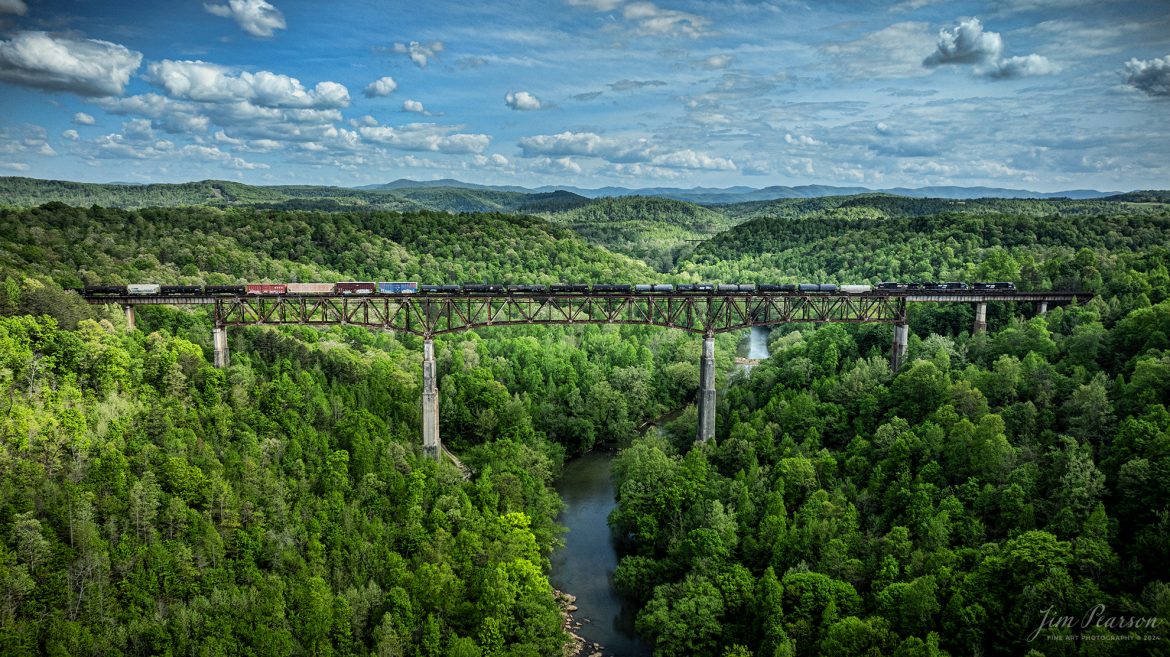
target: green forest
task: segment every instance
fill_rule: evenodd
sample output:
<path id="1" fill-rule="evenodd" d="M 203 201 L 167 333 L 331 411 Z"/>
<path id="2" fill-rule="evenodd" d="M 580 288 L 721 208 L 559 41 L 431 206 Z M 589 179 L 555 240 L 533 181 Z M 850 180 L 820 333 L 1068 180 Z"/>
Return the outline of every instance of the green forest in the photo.
<path id="1" fill-rule="evenodd" d="M 1170 208 L 1153 196 L 1121 201 L 947 201 L 870 195 L 703 208 L 656 198 L 584 203 L 570 196 L 496 193 L 496 209 L 419 207 L 422 198 L 456 200 L 444 191 L 393 192 L 404 206 L 291 206 L 277 197 L 236 204 L 166 203 L 128 192 L 129 202 L 27 202 L 5 195 L 0 228 L 0 653 L 15 655 L 193 655 L 560 656 L 568 638 L 549 583 L 550 556 L 563 539 L 554 484 L 566 460 L 590 450 L 623 447 L 613 462 L 619 500 L 609 522 L 625 553 L 614 584 L 638 610 L 636 627 L 658 656 L 901 655 L 1170 655 Z M 425 460 L 419 443 L 420 339 L 348 326 L 231 329 L 231 366 L 212 368 L 210 313 L 163 307 L 139 308 L 137 330 L 127 330 L 120 308 L 89 305 L 67 289 L 88 284 L 414 279 L 425 282 L 876 282 L 880 280 L 1013 280 L 1022 289 L 1078 289 L 1097 294 L 1090 303 L 1037 315 L 1030 304 L 992 303 L 987 333 L 971 334 L 972 311 L 964 305 L 912 305 L 908 361 L 899 373 L 889 371 L 890 326 L 784 325 L 771 330 L 770 357 L 745 376 L 732 362 L 740 335 L 719 335 L 717 439 L 693 444 L 700 341 L 679 331 L 631 326 L 494 328 L 436 338 L 443 441 L 472 471 Z M 1157 627 L 1040 628 L 1045 611 L 1079 619 L 1100 604 L 1106 617 L 1158 618 Z M 640 435 L 639 424 L 681 408 L 662 435 Z"/>

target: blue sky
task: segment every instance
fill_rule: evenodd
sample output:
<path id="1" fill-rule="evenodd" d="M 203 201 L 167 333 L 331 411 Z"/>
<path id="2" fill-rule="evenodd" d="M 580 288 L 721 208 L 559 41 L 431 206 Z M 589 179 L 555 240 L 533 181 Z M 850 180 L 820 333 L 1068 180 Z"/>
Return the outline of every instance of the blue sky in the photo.
<path id="1" fill-rule="evenodd" d="M 448 2 L 237 0 L 142 2 L 0 0 L 0 174 L 87 181 L 172 182 L 217 178 L 260 184 L 360 185 L 394 180 L 452 178 L 487 184 L 606 186 L 859 185 L 873 188 L 955 184 L 1053 190 L 1084 188 L 1115 190 L 1170 188 L 1170 7 L 1165 0 L 1125 2 L 1038 0 L 856 2 L 579 0 Z"/>

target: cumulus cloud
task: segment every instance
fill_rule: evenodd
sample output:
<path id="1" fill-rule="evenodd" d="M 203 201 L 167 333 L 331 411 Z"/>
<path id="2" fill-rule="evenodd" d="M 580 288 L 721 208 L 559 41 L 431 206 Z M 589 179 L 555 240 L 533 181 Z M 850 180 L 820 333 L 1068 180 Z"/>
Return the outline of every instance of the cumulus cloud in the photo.
<path id="1" fill-rule="evenodd" d="M 570 157 L 564 156 L 555 158 L 544 157 L 534 160 L 532 167 L 535 170 L 550 173 L 560 173 L 581 174 L 583 171 L 582 167 Z"/>
<path id="2" fill-rule="evenodd" d="M 507 168 L 510 164 L 509 158 L 497 153 L 489 156 L 478 154 L 474 155 L 472 161 L 476 166 L 500 168 Z"/>
<path id="3" fill-rule="evenodd" d="M 206 11 L 215 15 L 223 17 L 233 18 L 244 31 L 253 36 L 260 37 L 272 37 L 275 29 L 286 29 L 286 23 L 283 15 L 277 8 L 264 0 L 229 0 L 228 5 L 220 5 L 207 3 L 203 5 Z"/>
<path id="4" fill-rule="evenodd" d="M 32 31 L 16 33 L 10 40 L 0 41 L 0 80 L 40 89 L 66 91 L 86 96 L 111 96 L 121 94 L 130 77 L 138 68 L 144 55 L 111 42 Z"/>
<path id="5" fill-rule="evenodd" d="M 210 122 L 209 118 L 200 112 L 199 108 L 193 103 L 173 100 L 155 92 L 122 98 L 109 98 L 97 100 L 97 104 L 108 112 L 122 116 L 138 115 L 148 117 L 154 120 L 165 130 L 172 133 L 183 133 L 204 132 L 208 129 Z"/>
<path id="6" fill-rule="evenodd" d="M 1170 54 L 1165 57 L 1148 60 L 1139 60 L 1135 58 L 1126 63 L 1127 84 L 1153 97 L 1170 97 Z"/>
<path id="7" fill-rule="evenodd" d="M 958 25 L 952 29 L 940 29 L 936 50 L 923 60 L 923 66 L 934 67 L 946 64 L 984 64 L 996 61 L 1002 53 L 1003 43 L 999 34 L 994 32 L 985 32 L 978 18 L 962 19 Z"/>
<path id="8" fill-rule="evenodd" d="M 0 0 L 0 14 L 13 14 L 21 16 L 25 15 L 27 12 L 27 6 L 23 0 Z"/>
<path id="9" fill-rule="evenodd" d="M 1004 48 L 1003 40 L 998 33 L 985 31 L 978 18 L 962 19 L 954 29 L 941 29 L 935 51 L 922 60 L 923 66 L 929 68 L 945 65 L 974 65 L 976 74 L 993 79 L 1011 79 L 1056 73 L 1061 69 L 1045 57 L 1037 54 L 1000 58 Z"/>
<path id="10" fill-rule="evenodd" d="M 387 96 L 398 89 L 398 84 L 392 77 L 384 76 L 366 86 L 362 93 L 368 98 L 381 97 Z"/>
<path id="11" fill-rule="evenodd" d="M 400 150 L 457 154 L 481 153 L 490 145 L 491 137 L 484 134 L 453 133 L 457 128 L 429 123 L 415 123 L 395 128 L 388 126 L 363 126 L 358 131 L 362 138 Z"/>
<path id="12" fill-rule="evenodd" d="M 416 100 L 408 99 L 403 102 L 402 108 L 404 111 L 423 114 L 428 113 L 422 103 Z"/>
<path id="13" fill-rule="evenodd" d="M 559 157 L 572 156 L 596 157 L 615 164 L 628 164 L 641 163 L 670 168 L 714 170 L 736 170 L 733 160 L 713 156 L 689 149 L 673 150 L 654 145 L 644 138 L 625 141 L 586 132 L 579 133 L 567 131 L 553 135 L 538 135 L 521 138 L 519 144 L 523 157 L 555 159 Z"/>
<path id="14" fill-rule="evenodd" d="M 68 140 L 75 141 L 79 140 L 80 136 L 77 130 L 73 129 L 68 129 L 62 132 L 62 137 Z"/>
<path id="15" fill-rule="evenodd" d="M 790 133 L 786 133 L 784 139 L 787 144 L 801 146 L 809 146 L 822 145 L 823 143 L 808 135 L 794 135 Z"/>
<path id="16" fill-rule="evenodd" d="M 526 91 L 521 91 L 517 92 L 508 92 L 505 96 L 505 104 L 513 110 L 522 111 L 537 110 L 541 109 L 542 105 L 541 101 L 534 95 Z"/>
<path id="17" fill-rule="evenodd" d="M 203 102 L 223 103 L 245 101 L 261 107 L 327 109 L 346 107 L 351 101 L 346 87 L 336 82 L 324 81 L 317 84 L 313 90 L 308 90 L 295 78 L 267 71 L 237 73 L 225 67 L 200 61 L 180 61 L 165 60 L 150 64 L 148 71 L 151 80 L 174 98 Z"/>
<path id="18" fill-rule="evenodd" d="M 1049 61 L 1046 57 L 1035 54 L 1024 56 L 1016 56 L 998 61 L 986 74 L 990 77 L 996 79 L 1011 79 L 1052 74 L 1060 71 L 1060 67 Z"/>
<path id="19" fill-rule="evenodd" d="M 11 129 L 0 127 L 0 155 L 9 156 L 15 155 L 20 156 L 32 155 L 53 156 L 57 155 L 56 151 L 47 143 L 47 132 L 42 126 L 31 124 L 24 124 Z"/>
<path id="20" fill-rule="evenodd" d="M 428 64 L 430 59 L 444 50 L 444 44 L 440 41 L 435 41 L 429 45 L 425 45 L 417 41 L 412 41 L 408 44 L 398 42 L 394 43 L 392 47 L 393 52 L 403 54 L 407 54 L 411 61 L 416 64 L 419 68 L 425 68 Z"/>
<path id="21" fill-rule="evenodd" d="M 73 117 L 72 122 L 78 125 L 85 125 L 90 126 L 95 125 L 96 121 L 94 117 L 84 112 L 77 112 Z"/>

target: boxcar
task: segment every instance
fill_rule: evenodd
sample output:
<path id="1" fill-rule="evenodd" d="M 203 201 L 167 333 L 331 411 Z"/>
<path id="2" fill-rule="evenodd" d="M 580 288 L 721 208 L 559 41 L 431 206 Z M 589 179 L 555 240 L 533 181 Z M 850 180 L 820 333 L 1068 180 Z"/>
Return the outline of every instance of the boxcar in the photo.
<path id="1" fill-rule="evenodd" d="M 250 295 L 282 295 L 286 293 L 287 287 L 285 284 L 247 284 L 245 288 L 246 293 Z"/>
<path id="2" fill-rule="evenodd" d="M 334 283 L 290 283 L 285 287 L 288 294 L 306 295 L 319 294 L 331 294 L 334 290 Z"/>
<path id="3" fill-rule="evenodd" d="M 160 293 L 162 287 L 158 284 L 129 284 L 126 289 L 127 293 L 131 295 L 156 295 Z"/>
<path id="4" fill-rule="evenodd" d="M 334 293 L 345 295 L 367 295 L 374 294 L 377 288 L 376 284 L 372 282 L 354 282 L 337 282 L 334 288 Z"/>
<path id="5" fill-rule="evenodd" d="M 418 292 L 418 282 L 379 282 L 377 289 L 379 294 L 386 295 L 411 294 Z"/>

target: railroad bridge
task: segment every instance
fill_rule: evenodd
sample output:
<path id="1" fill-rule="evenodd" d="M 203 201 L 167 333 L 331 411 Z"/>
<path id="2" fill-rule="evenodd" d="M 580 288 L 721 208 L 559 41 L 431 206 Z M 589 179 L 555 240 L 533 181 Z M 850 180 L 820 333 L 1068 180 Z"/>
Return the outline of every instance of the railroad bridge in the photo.
<path id="1" fill-rule="evenodd" d="M 987 303 L 997 301 L 1034 302 L 1038 313 L 1045 313 L 1049 304 L 1086 302 L 1093 295 L 1081 292 L 1029 292 L 1014 290 L 874 290 L 862 293 L 759 292 L 641 292 L 619 293 L 581 292 L 461 292 L 382 295 L 310 294 L 239 295 L 233 294 L 86 295 L 91 304 L 118 304 L 124 307 L 128 325 L 133 329 L 137 305 L 211 305 L 214 313 L 214 365 L 223 369 L 229 362 L 227 327 L 236 326 L 297 324 L 309 326 L 347 324 L 409 333 L 423 338 L 422 387 L 422 440 L 425 453 L 438 460 L 443 457 L 438 422 L 438 391 L 433 336 L 492 326 L 548 324 L 642 324 L 678 329 L 702 335 L 697 441 L 710 440 L 715 432 L 714 334 L 786 323 L 892 323 L 894 331 L 890 368 L 899 370 L 905 358 L 908 337 L 907 306 L 911 302 L 964 303 L 975 305 L 974 332 L 985 331 Z"/>

